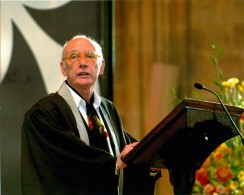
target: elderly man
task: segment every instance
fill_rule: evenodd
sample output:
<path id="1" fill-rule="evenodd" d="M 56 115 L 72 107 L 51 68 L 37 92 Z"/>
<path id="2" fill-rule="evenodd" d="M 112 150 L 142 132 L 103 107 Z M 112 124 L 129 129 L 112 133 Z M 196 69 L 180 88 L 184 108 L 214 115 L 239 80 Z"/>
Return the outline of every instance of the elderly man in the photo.
<path id="1" fill-rule="evenodd" d="M 79 35 L 74 37 L 64 45 L 60 66 L 62 74 L 67 78 L 62 85 L 58 92 L 51 94 L 41 99 L 26 113 L 22 128 L 22 152 L 21 156 L 22 182 L 22 190 L 23 194 L 89 194 L 93 195 L 98 194 L 153 194 L 154 186 L 158 176 L 154 177 L 150 176 L 150 171 L 149 167 L 132 165 L 128 166 L 122 162 L 121 156 L 125 155 L 138 143 L 129 134 L 124 131 L 120 118 L 112 102 L 98 95 L 94 90 L 95 84 L 99 76 L 103 74 L 105 66 L 101 47 L 98 43 L 90 38 L 83 35 Z"/>

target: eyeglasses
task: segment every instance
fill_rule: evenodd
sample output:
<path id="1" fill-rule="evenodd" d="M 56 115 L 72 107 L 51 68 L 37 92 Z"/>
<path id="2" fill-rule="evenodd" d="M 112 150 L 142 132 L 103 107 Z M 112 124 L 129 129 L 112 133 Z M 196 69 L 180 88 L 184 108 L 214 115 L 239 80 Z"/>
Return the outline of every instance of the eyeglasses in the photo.
<path id="1" fill-rule="evenodd" d="M 87 51 L 83 53 L 81 53 L 77 51 L 73 51 L 69 56 L 62 58 L 62 60 L 68 60 L 74 63 L 75 62 L 79 61 L 82 57 L 84 57 L 86 61 L 91 62 L 97 61 L 95 60 L 99 57 L 101 57 L 98 54 L 92 51 Z"/>

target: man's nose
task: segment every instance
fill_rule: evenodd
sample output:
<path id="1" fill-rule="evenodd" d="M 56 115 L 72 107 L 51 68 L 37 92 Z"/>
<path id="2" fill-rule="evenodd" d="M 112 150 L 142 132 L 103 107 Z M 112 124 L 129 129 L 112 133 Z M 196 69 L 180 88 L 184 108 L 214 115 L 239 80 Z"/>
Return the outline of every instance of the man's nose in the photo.
<path id="1" fill-rule="evenodd" d="M 81 62 L 79 62 L 79 67 L 83 69 L 86 68 L 87 68 L 87 66 L 86 62 L 79 61 Z"/>
<path id="2" fill-rule="evenodd" d="M 81 68 L 86 68 L 87 66 L 87 61 L 85 57 L 86 56 L 81 55 L 79 59 L 78 60 L 80 69 Z"/>

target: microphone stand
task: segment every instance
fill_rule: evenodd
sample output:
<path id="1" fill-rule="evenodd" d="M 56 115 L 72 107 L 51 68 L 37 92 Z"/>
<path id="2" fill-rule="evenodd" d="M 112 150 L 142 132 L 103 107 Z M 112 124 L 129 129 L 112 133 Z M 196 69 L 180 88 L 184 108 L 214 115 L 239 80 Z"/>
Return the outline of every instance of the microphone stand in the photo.
<path id="1" fill-rule="evenodd" d="M 242 143 L 244 147 L 244 139 L 241 133 L 236 124 L 231 117 L 227 109 L 217 93 L 214 91 L 209 89 L 201 84 L 197 83 L 196 84 L 195 82 L 194 87 L 201 90 L 202 89 L 203 89 L 210 92 L 216 96 L 219 101 L 221 105 L 225 111 L 232 124 L 235 128 L 239 135 Z"/>

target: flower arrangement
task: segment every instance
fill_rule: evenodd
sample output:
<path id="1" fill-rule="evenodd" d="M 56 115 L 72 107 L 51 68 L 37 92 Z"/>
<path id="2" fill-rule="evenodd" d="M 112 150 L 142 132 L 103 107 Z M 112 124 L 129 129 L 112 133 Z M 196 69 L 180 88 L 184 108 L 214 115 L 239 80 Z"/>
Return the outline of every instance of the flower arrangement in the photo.
<path id="1" fill-rule="evenodd" d="M 196 173 L 196 180 L 193 189 L 193 194 L 216 195 L 244 195 L 244 148 L 238 135 L 222 144 L 207 158 L 201 168 Z M 218 81 L 213 82 L 218 86 L 220 90 L 219 94 L 222 98 L 224 103 L 229 105 L 238 106 L 244 108 L 244 81 L 241 81 L 237 78 L 231 78 L 226 81 L 222 81 L 222 72 L 219 66 L 218 59 L 222 53 L 222 49 L 220 49 L 215 56 L 209 57 L 216 66 L 218 79 Z M 241 132 L 243 133 L 244 129 L 244 114 L 241 118 L 240 123 Z M 212 50 L 216 51 L 216 47 L 212 46 Z"/>
<path id="2" fill-rule="evenodd" d="M 231 194 L 240 195 L 244 195 L 244 173 L 243 158 L 244 160 L 243 147 L 239 137 L 236 137 L 220 145 L 205 161 L 201 168 L 197 171 L 196 176 L 196 180 L 193 189 L 193 194 L 216 195 L 233 195 Z"/>
<path id="3" fill-rule="evenodd" d="M 244 108 L 244 81 L 240 82 L 238 78 L 231 78 L 226 81 L 224 81 L 223 80 L 222 85 L 224 88 L 223 92 L 224 91 L 223 95 L 224 101 L 230 105 L 239 106 Z"/>

